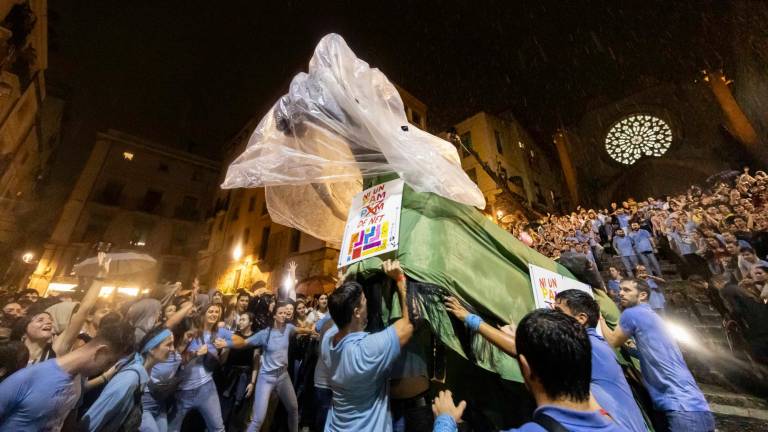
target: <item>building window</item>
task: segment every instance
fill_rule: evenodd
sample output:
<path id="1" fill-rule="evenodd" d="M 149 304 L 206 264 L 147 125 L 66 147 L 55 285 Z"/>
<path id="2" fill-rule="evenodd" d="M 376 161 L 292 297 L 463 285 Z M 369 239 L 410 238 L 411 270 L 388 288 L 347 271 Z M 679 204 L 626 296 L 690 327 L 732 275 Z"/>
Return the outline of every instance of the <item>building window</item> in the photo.
<path id="1" fill-rule="evenodd" d="M 471 132 L 469 131 L 467 132 L 466 132 L 460 136 L 461 141 L 464 147 L 471 149 L 472 147 L 472 139 Z"/>
<path id="2" fill-rule="evenodd" d="M 247 246 L 249 244 L 250 240 L 250 228 L 245 228 L 244 230 L 243 237 L 242 241 L 243 245 Z"/>
<path id="3" fill-rule="evenodd" d="M 129 242 L 131 246 L 139 247 L 143 247 L 147 246 L 151 232 L 153 228 L 153 223 L 149 221 L 140 220 L 136 220 L 133 224 L 133 228 Z"/>
<path id="4" fill-rule="evenodd" d="M 500 155 L 503 155 L 503 147 L 502 138 L 500 132 L 496 130 L 494 130 L 494 135 L 495 143 L 497 151 Z"/>
<path id="5" fill-rule="evenodd" d="M 81 241 L 88 243 L 93 243 L 104 240 L 104 236 L 109 225 L 110 221 L 108 217 L 96 214 L 91 214 Z"/>
<path id="6" fill-rule="evenodd" d="M 218 231 L 223 231 L 224 225 L 224 217 L 221 217 L 219 221 L 218 227 Z"/>
<path id="7" fill-rule="evenodd" d="M 642 114 L 635 114 L 620 120 L 611 127 L 605 139 L 605 147 L 611 158 L 625 165 L 632 165 L 640 158 L 644 156 L 659 157 L 665 154 L 672 144 L 672 132 L 668 124 L 659 118 L 654 116 Z"/>
<path id="8" fill-rule="evenodd" d="M 269 243 L 270 231 L 270 227 L 263 227 L 262 232 L 259 248 L 259 259 L 264 260 L 268 251 Z"/>
<path id="9" fill-rule="evenodd" d="M 473 183 L 477 184 L 477 172 L 476 168 L 472 168 L 466 171 L 466 172 L 468 176 Z"/>
<path id="10" fill-rule="evenodd" d="M 169 167 L 166 163 L 160 162 L 158 166 L 158 170 L 162 172 L 168 173 L 169 171 Z"/>
<path id="11" fill-rule="evenodd" d="M 134 157 L 134 154 L 126 151 L 122 153 L 123 159 L 127 161 L 132 161 Z"/>
<path id="12" fill-rule="evenodd" d="M 292 229 L 291 231 L 290 248 L 290 252 L 293 253 L 298 252 L 300 247 L 301 233 L 302 232 L 296 229 Z"/>
<path id="13" fill-rule="evenodd" d="M 232 211 L 230 214 L 230 219 L 231 221 L 235 221 L 239 219 L 240 207 L 239 203 L 238 205 L 233 207 Z"/>
<path id="14" fill-rule="evenodd" d="M 186 249 L 189 236 L 189 233 L 187 229 L 184 225 L 175 225 L 173 228 L 171 243 L 170 254 L 175 255 L 186 255 L 187 251 Z"/>
<path id="15" fill-rule="evenodd" d="M 257 197 L 253 196 L 249 198 L 248 211 L 249 213 L 254 211 L 255 210 L 256 198 Z"/>
<path id="16" fill-rule="evenodd" d="M 185 220 L 196 220 L 198 217 L 198 198 L 193 196 L 185 196 L 180 206 L 177 206 L 174 217 Z"/>
<path id="17" fill-rule="evenodd" d="M 261 215 L 263 216 L 268 214 L 268 208 L 266 200 L 266 196 L 265 199 L 263 203 L 262 204 Z"/>
<path id="18" fill-rule="evenodd" d="M 99 202 L 107 205 L 116 206 L 120 204 L 122 193 L 125 186 L 123 182 L 116 180 L 108 180 L 103 189 L 99 198 Z"/>
<path id="19" fill-rule="evenodd" d="M 539 204 L 544 205 L 546 205 L 546 200 L 539 183 L 535 182 L 534 181 L 534 185 L 536 193 L 536 200 Z"/>
<path id="20" fill-rule="evenodd" d="M 152 189 L 148 189 L 145 194 L 144 198 L 140 206 L 139 210 L 149 213 L 155 213 L 159 211 L 159 210 L 163 195 L 163 192 Z"/>

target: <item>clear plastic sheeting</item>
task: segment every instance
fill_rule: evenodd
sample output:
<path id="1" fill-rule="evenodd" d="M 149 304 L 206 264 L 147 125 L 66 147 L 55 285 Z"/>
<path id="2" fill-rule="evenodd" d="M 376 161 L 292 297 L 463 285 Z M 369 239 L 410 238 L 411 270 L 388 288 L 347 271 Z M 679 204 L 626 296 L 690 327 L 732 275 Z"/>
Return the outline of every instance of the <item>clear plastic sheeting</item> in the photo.
<path id="1" fill-rule="evenodd" d="M 222 188 L 265 187 L 269 212 L 275 222 L 294 227 L 316 237 L 336 244 L 340 242 L 351 198 L 362 190 L 363 177 L 396 173 L 417 192 L 432 192 L 452 200 L 482 209 L 485 205 L 484 197 L 479 189 L 462 170 L 456 149 L 451 144 L 408 123 L 403 103 L 394 85 L 379 71 L 356 57 L 341 36 L 330 33 L 320 41 L 310 62 L 308 73 L 298 73 L 291 82 L 288 94 L 279 99 L 255 129 L 244 152 L 229 166 Z"/>

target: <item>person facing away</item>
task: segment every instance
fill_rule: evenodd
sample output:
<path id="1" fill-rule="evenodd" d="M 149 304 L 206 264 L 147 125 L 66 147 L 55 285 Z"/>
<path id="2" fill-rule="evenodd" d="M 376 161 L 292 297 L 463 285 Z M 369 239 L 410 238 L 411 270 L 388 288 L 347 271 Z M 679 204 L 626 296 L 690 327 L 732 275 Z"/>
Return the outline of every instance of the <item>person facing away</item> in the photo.
<path id="1" fill-rule="evenodd" d="M 104 326 L 97 336 L 80 348 L 53 359 L 42 362 L 18 371 L 0 384 L 0 431 L 59 431 L 70 411 L 74 409 L 81 396 L 84 377 L 97 375 L 113 364 L 119 358 L 127 354 L 127 347 L 133 347 L 133 330 L 126 322 L 113 325 Z"/>
<path id="2" fill-rule="evenodd" d="M 588 293 L 574 289 L 570 289 L 558 293 L 556 297 L 556 309 L 576 319 L 586 330 L 590 341 L 592 361 L 591 391 L 595 399 L 601 407 L 608 411 L 617 422 L 628 430 L 635 432 L 643 432 L 647 430 L 643 416 L 636 402 L 613 350 L 597 332 L 596 327 L 599 323 L 600 309 L 596 300 Z"/>
<path id="3" fill-rule="evenodd" d="M 544 432 L 562 429 L 575 432 L 586 431 L 619 432 L 627 430 L 603 409 L 595 410 L 590 397 L 590 384 L 592 371 L 590 341 L 584 328 L 573 318 L 561 312 L 547 309 L 537 309 L 527 314 L 520 322 L 515 334 L 515 344 L 521 371 L 526 384 L 536 401 L 537 407 L 533 414 L 533 421 L 508 431 L 533 432 Z M 437 418 L 432 432 L 455 432 L 466 405 L 463 400 L 458 406 L 454 404 L 450 391 L 441 391 L 433 403 L 433 411 Z"/>
<path id="4" fill-rule="evenodd" d="M 622 346 L 631 336 L 635 340 L 639 354 L 643 382 L 651 397 L 655 409 L 664 413 L 670 431 L 698 431 L 705 432 L 714 431 L 714 419 L 707 403 L 689 370 L 677 345 L 667 331 L 663 320 L 653 311 L 648 303 L 651 289 L 646 282 L 638 279 L 626 279 L 620 285 L 620 293 L 621 305 L 624 309 L 621 315 L 618 326 L 612 331 L 601 319 L 601 328 L 607 342 L 614 347 Z"/>
<path id="5" fill-rule="evenodd" d="M 332 318 L 339 330 L 331 337 L 322 339 L 321 358 L 331 372 L 330 383 L 333 394 L 333 401 L 324 430 L 330 432 L 362 431 L 392 432 L 392 421 L 389 409 L 388 383 L 390 370 L 400 354 L 401 349 L 411 338 L 414 328 L 410 320 L 406 299 L 406 278 L 398 262 L 389 260 L 383 263 L 384 272 L 396 281 L 402 317 L 379 333 L 369 333 L 364 331 L 367 324 L 367 300 L 361 285 L 351 281 L 345 282 L 329 296 L 329 310 Z"/>

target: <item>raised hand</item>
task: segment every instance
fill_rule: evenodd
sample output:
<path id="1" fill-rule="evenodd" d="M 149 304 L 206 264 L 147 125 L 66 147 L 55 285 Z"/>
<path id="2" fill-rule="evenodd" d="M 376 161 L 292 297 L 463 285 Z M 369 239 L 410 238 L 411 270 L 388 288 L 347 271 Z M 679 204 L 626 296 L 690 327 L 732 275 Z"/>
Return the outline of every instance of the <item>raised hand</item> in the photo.
<path id="1" fill-rule="evenodd" d="M 396 281 L 405 276 L 403 271 L 398 260 L 387 260 L 382 263 L 382 267 L 385 273 L 391 278 Z"/>
<path id="2" fill-rule="evenodd" d="M 468 310 L 454 297 L 446 297 L 444 300 L 444 304 L 447 311 L 454 315 L 457 318 L 463 322 L 469 314 Z"/>
<path id="3" fill-rule="evenodd" d="M 433 400 L 432 409 L 433 413 L 436 417 L 442 414 L 447 414 L 451 416 L 457 424 L 459 423 L 466 407 L 466 401 L 461 401 L 458 405 L 454 405 L 452 394 L 450 390 L 440 391 L 437 397 Z"/>

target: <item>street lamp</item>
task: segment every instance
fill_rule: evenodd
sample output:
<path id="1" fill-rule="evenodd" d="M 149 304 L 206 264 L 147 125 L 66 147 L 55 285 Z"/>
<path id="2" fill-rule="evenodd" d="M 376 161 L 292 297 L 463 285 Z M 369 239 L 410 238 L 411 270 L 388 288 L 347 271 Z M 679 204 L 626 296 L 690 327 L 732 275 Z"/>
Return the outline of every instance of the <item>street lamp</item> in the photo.
<path id="1" fill-rule="evenodd" d="M 234 248 L 232 252 L 232 256 L 234 260 L 239 261 L 241 258 L 243 254 L 242 246 L 239 244 L 234 247 Z"/>
<path id="2" fill-rule="evenodd" d="M 33 252 L 27 252 L 22 255 L 22 260 L 25 264 L 29 264 L 33 263 L 35 256 Z"/>

